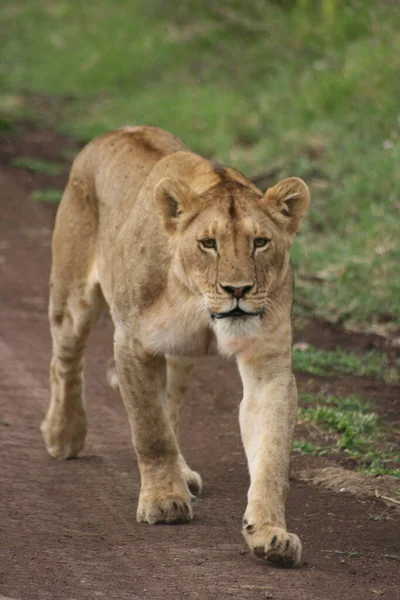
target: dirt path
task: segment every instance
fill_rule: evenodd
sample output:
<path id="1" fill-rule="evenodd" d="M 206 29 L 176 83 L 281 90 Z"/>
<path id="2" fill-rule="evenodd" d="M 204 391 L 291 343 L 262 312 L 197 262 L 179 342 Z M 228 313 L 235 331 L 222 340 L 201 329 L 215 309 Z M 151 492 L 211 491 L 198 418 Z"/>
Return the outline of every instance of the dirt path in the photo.
<path id="1" fill-rule="evenodd" d="M 398 516 L 375 521 L 384 509 L 376 500 L 361 501 L 347 494 L 334 494 L 293 480 L 288 503 L 288 526 L 303 538 L 305 564 L 301 568 L 285 570 L 268 566 L 250 554 L 240 534 L 240 522 L 245 506 L 247 483 L 245 460 L 238 433 L 237 415 L 241 389 L 234 365 L 220 360 L 199 362 L 182 416 L 182 446 L 189 463 L 204 476 L 204 493 L 196 505 L 194 522 L 188 525 L 152 527 L 135 523 L 139 478 L 124 409 L 118 396 L 105 383 L 105 369 L 112 347 L 110 322 L 105 316 L 93 333 L 87 357 L 87 404 L 90 428 L 85 449 L 80 460 L 56 461 L 46 453 L 38 427 L 48 404 L 48 368 L 50 345 L 46 313 L 51 229 L 55 210 L 30 200 L 31 189 L 63 183 L 65 176 L 53 178 L 10 167 L 9 159 L 16 154 L 56 159 L 70 142 L 49 132 L 26 131 L 22 138 L 2 142 L 0 149 L 0 184 L 1 188 L 0 247 L 0 596 L 17 600 L 123 600 L 127 599 L 174 600 L 271 599 L 278 600 L 364 600 L 381 597 L 387 600 L 399 598 L 399 563 L 389 556 L 400 554 Z M 327 346 L 333 333 L 326 329 Z M 351 558 L 347 553 L 354 550 L 359 554 Z"/>

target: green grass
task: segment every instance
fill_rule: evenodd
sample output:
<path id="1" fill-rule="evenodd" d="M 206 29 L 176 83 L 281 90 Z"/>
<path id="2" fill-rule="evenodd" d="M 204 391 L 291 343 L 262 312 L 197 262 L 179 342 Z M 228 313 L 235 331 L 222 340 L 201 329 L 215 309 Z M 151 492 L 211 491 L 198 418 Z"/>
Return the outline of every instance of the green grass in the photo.
<path id="1" fill-rule="evenodd" d="M 57 203 L 61 200 L 62 194 L 62 190 L 55 188 L 46 188 L 48 189 L 37 190 L 33 192 L 32 197 L 35 201 L 46 203 Z"/>
<path id="2" fill-rule="evenodd" d="M 359 557 L 361 553 L 357 550 L 353 549 L 349 551 L 329 550 L 321 550 L 321 552 L 340 556 L 346 556 L 349 558 Z"/>
<path id="3" fill-rule="evenodd" d="M 294 262 L 299 271 L 297 296 L 316 315 L 373 328 L 400 326 L 398 265 L 400 260 L 399 230 L 400 132 L 398 99 L 400 95 L 400 7 L 370 0 L 303 0 L 259 1 L 245 4 L 237 0 L 210 3 L 198 0 L 176 3 L 147 0 L 105 0 L 78 3 L 61 0 L 16 0 L 0 4 L 1 31 L 0 106 L 6 123 L 30 114 L 84 141 L 107 129 L 130 123 L 158 124 L 181 136 L 192 149 L 231 164 L 252 175 L 278 164 L 276 178 L 292 175 L 303 176 L 312 186 L 312 207 L 293 249 Z"/>
<path id="4" fill-rule="evenodd" d="M 34 157 L 26 156 L 18 156 L 13 159 L 11 163 L 13 166 L 26 168 L 34 172 L 52 176 L 53 175 L 58 175 L 64 171 L 63 165 Z"/>
<path id="5" fill-rule="evenodd" d="M 2 134 L 6 133 L 8 134 L 13 133 L 17 130 L 12 120 L 8 118 L 0 116 L 0 133 Z"/>
<path id="6" fill-rule="evenodd" d="M 329 350 L 320 350 L 312 346 L 302 349 L 293 349 L 293 368 L 298 371 L 308 373 L 312 375 L 348 375 L 367 376 L 385 380 L 386 382 L 395 383 L 398 379 L 397 369 L 389 368 L 387 357 L 377 350 L 372 350 L 364 354 L 359 356 L 351 352 L 347 352 L 341 349 Z"/>
<path id="7" fill-rule="evenodd" d="M 396 555 L 384 554 L 383 556 L 386 558 L 392 559 L 393 560 L 400 561 L 400 555 Z"/>
<path id="8" fill-rule="evenodd" d="M 305 407 L 300 409 L 299 413 L 300 421 L 312 423 L 318 428 L 330 434 L 333 443 L 327 447 L 315 446 L 314 453 L 323 454 L 328 450 L 346 453 L 355 460 L 358 470 L 376 474 L 388 474 L 400 478 L 400 459 L 397 447 L 385 440 L 385 432 L 377 414 L 371 405 L 362 399 L 355 397 L 344 398 L 322 394 L 318 396 L 316 400 L 308 394 L 304 394 L 301 398 Z M 305 440 L 299 440 L 296 445 L 306 444 Z"/>
<path id="9" fill-rule="evenodd" d="M 313 443 L 306 440 L 294 440 L 293 443 L 292 448 L 293 452 L 304 455 L 311 454 L 315 454 L 317 451 L 317 447 Z"/>

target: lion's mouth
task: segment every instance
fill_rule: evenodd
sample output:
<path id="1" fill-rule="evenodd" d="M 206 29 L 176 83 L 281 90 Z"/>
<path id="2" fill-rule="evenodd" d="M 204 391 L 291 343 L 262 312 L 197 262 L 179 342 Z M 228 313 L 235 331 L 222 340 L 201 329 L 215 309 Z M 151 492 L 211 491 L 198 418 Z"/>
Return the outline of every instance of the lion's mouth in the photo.
<path id="1" fill-rule="evenodd" d="M 247 317 L 262 316 L 262 312 L 253 313 L 247 312 L 236 306 L 235 308 L 228 312 L 219 313 L 215 312 L 212 313 L 212 318 L 220 319 L 229 318 L 240 318 Z"/>

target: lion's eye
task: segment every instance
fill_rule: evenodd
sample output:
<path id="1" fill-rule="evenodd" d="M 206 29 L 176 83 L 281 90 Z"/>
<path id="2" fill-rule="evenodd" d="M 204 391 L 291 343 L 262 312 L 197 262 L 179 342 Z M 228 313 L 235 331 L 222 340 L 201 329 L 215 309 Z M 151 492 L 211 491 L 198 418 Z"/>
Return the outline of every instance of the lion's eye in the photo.
<path id="1" fill-rule="evenodd" d="M 217 246 L 216 241 L 215 239 L 209 238 L 207 239 L 201 240 L 201 242 L 200 242 L 204 248 L 211 249 L 216 249 Z"/>
<path id="2" fill-rule="evenodd" d="M 255 248 L 259 248 L 267 246 L 270 240 L 267 238 L 263 238 L 259 237 L 261 238 L 255 238 L 254 241 L 254 246 Z"/>

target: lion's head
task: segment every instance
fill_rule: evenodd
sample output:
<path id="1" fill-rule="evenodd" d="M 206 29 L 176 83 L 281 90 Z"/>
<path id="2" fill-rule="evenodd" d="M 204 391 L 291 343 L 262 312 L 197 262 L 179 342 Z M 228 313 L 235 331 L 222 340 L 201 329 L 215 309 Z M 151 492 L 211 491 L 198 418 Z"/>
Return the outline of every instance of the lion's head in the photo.
<path id="1" fill-rule="evenodd" d="M 290 266 L 289 249 L 302 217 L 306 211 L 309 203 L 309 189 L 301 179 L 291 178 L 283 180 L 263 194 L 253 186 L 233 179 L 221 181 L 201 194 L 196 193 L 183 181 L 166 177 L 156 187 L 156 203 L 162 216 L 164 226 L 171 238 L 171 244 L 174 253 L 173 264 L 175 275 L 196 294 L 201 296 L 213 319 L 234 321 L 261 318 L 277 301 L 280 286 L 287 276 Z"/>

